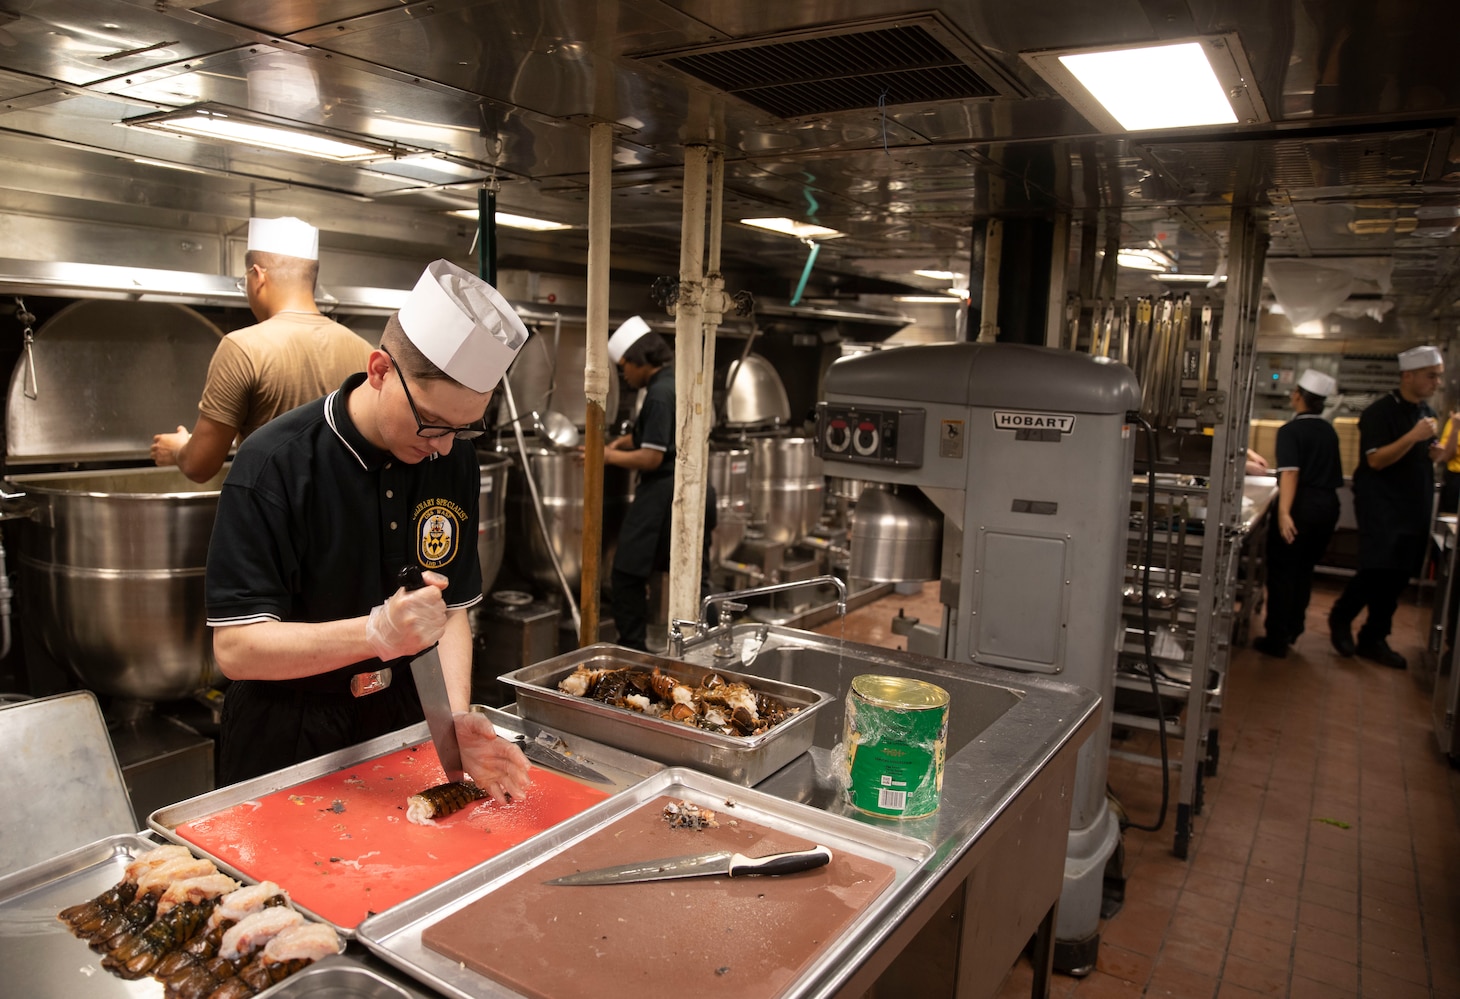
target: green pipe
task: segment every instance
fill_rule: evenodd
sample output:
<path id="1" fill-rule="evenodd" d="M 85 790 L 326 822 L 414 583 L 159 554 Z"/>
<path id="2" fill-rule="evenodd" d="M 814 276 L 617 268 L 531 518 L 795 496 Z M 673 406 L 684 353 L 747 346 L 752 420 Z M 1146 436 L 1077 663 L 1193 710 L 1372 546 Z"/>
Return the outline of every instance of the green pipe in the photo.
<path id="1" fill-rule="evenodd" d="M 812 241 L 810 245 L 809 253 L 795 292 L 789 304 L 794 307 L 800 302 L 815 261 L 819 253 L 821 243 Z"/>
<path id="2" fill-rule="evenodd" d="M 495 235 L 496 193 L 483 186 L 478 189 L 478 221 L 479 225 L 478 252 L 479 276 L 489 284 L 496 288 L 497 280 L 497 249 Z"/>

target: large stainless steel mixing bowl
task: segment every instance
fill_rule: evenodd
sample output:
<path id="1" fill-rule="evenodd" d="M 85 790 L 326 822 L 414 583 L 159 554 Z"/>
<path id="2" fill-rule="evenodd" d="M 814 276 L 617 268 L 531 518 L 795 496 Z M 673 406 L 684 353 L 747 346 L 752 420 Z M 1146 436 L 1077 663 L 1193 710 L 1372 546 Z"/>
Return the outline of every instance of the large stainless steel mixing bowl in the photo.
<path id="1" fill-rule="evenodd" d="M 806 536 L 818 522 L 824 501 L 825 485 L 822 459 L 815 454 L 815 445 L 813 439 L 797 437 L 768 437 L 751 440 L 752 456 L 750 470 L 751 510 L 751 526 L 760 528 L 770 541 L 791 544 Z"/>
<path id="2" fill-rule="evenodd" d="M 223 473 L 207 484 L 194 484 L 172 468 L 140 469 L 15 475 L 8 480 L 27 496 L 21 503 L 31 514 L 20 530 L 18 595 L 27 627 L 33 628 L 46 652 L 98 694 L 144 700 L 176 699 L 203 690 L 220 679 L 212 658 L 204 604 L 204 569 Z"/>
<path id="3" fill-rule="evenodd" d="M 561 590 L 548 545 L 556 554 L 569 586 L 576 595 L 581 584 L 584 511 L 584 471 L 579 455 L 543 448 L 528 448 L 528 461 L 540 495 L 549 538 L 545 540 L 532 507 L 532 500 L 518 454 L 511 453 L 517 466 L 509 477 L 507 512 L 507 552 L 519 574 L 529 579 L 544 593 L 557 593 Z M 622 468 L 610 466 L 604 467 L 603 527 L 604 579 L 611 564 L 612 554 L 630 499 L 630 475 Z"/>
<path id="4" fill-rule="evenodd" d="M 504 557 L 506 541 L 506 506 L 508 475 L 512 462 L 506 455 L 495 453 L 479 453 L 480 478 L 478 534 L 478 552 L 484 593 L 490 593 L 499 572 Z"/>

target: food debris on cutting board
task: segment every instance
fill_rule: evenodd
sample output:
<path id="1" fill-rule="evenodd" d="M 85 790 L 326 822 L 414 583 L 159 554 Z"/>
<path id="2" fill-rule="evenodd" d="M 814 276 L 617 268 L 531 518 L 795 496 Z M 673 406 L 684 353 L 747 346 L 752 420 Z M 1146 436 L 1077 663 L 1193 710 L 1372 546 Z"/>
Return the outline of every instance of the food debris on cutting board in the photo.
<path id="1" fill-rule="evenodd" d="M 669 802 L 663 809 L 663 818 L 670 828 L 700 831 L 711 828 L 716 828 L 719 824 L 714 811 L 682 800 Z"/>

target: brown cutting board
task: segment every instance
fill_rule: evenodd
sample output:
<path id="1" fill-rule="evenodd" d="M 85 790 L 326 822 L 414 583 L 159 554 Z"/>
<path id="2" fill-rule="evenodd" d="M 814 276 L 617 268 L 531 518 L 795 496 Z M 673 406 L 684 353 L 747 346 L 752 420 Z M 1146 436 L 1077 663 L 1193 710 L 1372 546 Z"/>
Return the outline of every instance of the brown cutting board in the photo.
<path id="1" fill-rule="evenodd" d="M 423 945 L 523 994 L 542 999 L 636 999 L 669 991 L 696 999 L 719 996 L 746 999 L 778 997 L 895 879 L 892 867 L 837 849 L 828 867 L 777 877 L 712 877 L 598 886 L 549 886 L 543 881 L 580 871 L 665 857 L 729 850 L 753 856 L 811 847 L 811 841 L 733 817 L 733 810 L 720 810 L 718 828 L 699 831 L 670 829 L 661 816 L 668 796 L 648 802 L 571 847 L 424 930 Z"/>

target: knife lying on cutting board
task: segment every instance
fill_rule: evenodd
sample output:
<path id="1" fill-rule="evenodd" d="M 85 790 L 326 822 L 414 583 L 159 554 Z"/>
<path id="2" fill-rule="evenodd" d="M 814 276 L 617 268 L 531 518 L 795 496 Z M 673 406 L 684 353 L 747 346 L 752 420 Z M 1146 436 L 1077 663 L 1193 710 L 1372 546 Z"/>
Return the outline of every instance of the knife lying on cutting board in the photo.
<path id="1" fill-rule="evenodd" d="M 738 853 L 724 852 L 651 860 L 581 872 L 549 880 L 543 883 L 550 885 L 601 885 L 720 875 L 731 877 L 754 875 L 764 876 L 789 874 L 821 867 L 829 863 L 833 857 L 829 848 L 819 845 L 807 850 L 782 853 L 752 858 Z"/>
<path id="2" fill-rule="evenodd" d="M 411 663 L 412 674 L 430 732 L 432 741 L 448 782 L 461 782 L 464 774 L 451 706 L 437 647 L 433 645 L 415 656 Z M 398 578 L 402 586 L 409 590 L 420 589 L 426 585 L 419 565 L 412 563 L 401 569 Z"/>

